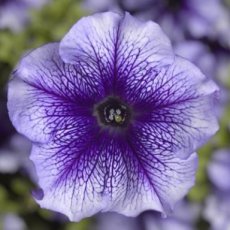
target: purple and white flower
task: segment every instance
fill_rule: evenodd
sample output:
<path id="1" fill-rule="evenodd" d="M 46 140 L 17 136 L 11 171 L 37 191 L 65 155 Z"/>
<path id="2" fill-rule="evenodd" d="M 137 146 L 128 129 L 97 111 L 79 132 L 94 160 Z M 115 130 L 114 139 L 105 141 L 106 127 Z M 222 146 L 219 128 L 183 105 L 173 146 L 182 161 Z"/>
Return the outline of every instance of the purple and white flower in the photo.
<path id="1" fill-rule="evenodd" d="M 20 169 L 29 167 L 30 163 L 30 162 L 28 158 L 31 146 L 30 147 L 30 142 L 25 138 L 20 135 L 16 134 L 11 137 L 9 143 L 5 144 L 5 146 L 0 149 L 0 173 L 14 173 L 18 171 Z"/>
<path id="2" fill-rule="evenodd" d="M 210 180 L 215 187 L 218 191 L 226 192 L 230 192 L 230 180 L 227 179 L 225 179 L 230 177 L 230 150 L 224 149 L 220 150 L 219 150 L 213 154 L 212 161 L 209 163 L 208 168 L 208 173 Z"/>
<path id="3" fill-rule="evenodd" d="M 86 0 L 82 2 L 82 7 L 85 11 L 86 10 L 96 13 L 94 12 L 102 12 L 107 11 L 109 10 L 114 11 L 116 10 L 117 12 L 121 11 L 121 10 L 118 5 L 118 2 L 115 0 L 100 0 L 96 1 L 92 0 Z"/>
<path id="4" fill-rule="evenodd" d="M 188 201 L 183 200 L 176 205 L 174 212 L 167 217 L 168 218 L 163 218 L 161 214 L 157 212 L 152 211 L 148 211 L 143 213 L 135 218 L 131 217 L 127 217 L 119 214 L 113 213 L 108 213 L 97 215 L 95 223 L 91 230 L 118 230 L 116 229 L 123 230 L 167 230 L 194 230 L 201 210 L 200 205 L 196 204 L 189 203 Z"/>
<path id="5" fill-rule="evenodd" d="M 207 199 L 205 205 L 205 209 L 203 215 L 204 217 L 210 224 L 211 225 L 210 230 L 229 230 L 230 228 L 230 200 L 229 193 L 227 194 L 218 194 L 217 193 L 210 195 Z"/>
<path id="6" fill-rule="evenodd" d="M 230 38 L 229 34 L 230 18 L 229 12 L 227 8 L 221 0 L 175 0 L 146 0 L 142 1 L 132 0 L 117 0 L 120 4 L 122 9 L 133 12 L 134 14 L 147 19 L 151 19 L 158 22 L 162 27 L 167 34 L 174 40 L 183 39 L 187 33 L 197 38 L 204 37 L 210 37 L 214 39 L 218 38 L 222 42 L 227 46 L 230 47 Z"/>
<path id="7" fill-rule="evenodd" d="M 208 77 L 213 79 L 217 78 L 216 77 L 218 66 L 218 62 L 216 59 L 215 55 L 211 53 L 209 47 L 206 45 L 198 41 L 186 40 L 187 41 L 178 42 L 178 43 L 174 45 L 174 49 L 177 54 L 187 59 L 192 62 L 197 66 L 198 66 L 203 73 Z"/>
<path id="8" fill-rule="evenodd" d="M 189 40 L 185 40 L 187 41 L 182 41 L 174 44 L 175 53 L 187 59 L 193 63 L 208 77 L 212 79 L 219 84 L 221 88 L 218 99 L 219 101 L 218 105 L 215 108 L 216 113 L 219 118 L 222 116 L 226 106 L 229 101 L 229 96 L 226 88 L 224 87 L 223 82 L 225 82 L 228 77 L 228 70 L 230 63 L 227 54 L 227 50 L 222 50 L 221 47 L 215 46 L 215 44 L 210 44 L 208 45 L 199 41 Z"/>
<path id="9" fill-rule="evenodd" d="M 230 151 L 226 149 L 217 151 L 214 155 L 208 167 L 208 172 L 209 178 L 213 186 L 213 193 L 207 198 L 206 202 L 206 206 L 204 212 L 204 218 L 210 222 L 211 226 L 211 230 L 230 230 L 230 196 L 229 198 L 230 190 L 230 179 L 229 181 L 230 173 Z"/>
<path id="10" fill-rule="evenodd" d="M 27 227 L 25 222 L 22 218 L 17 215 L 13 213 L 6 213 L 5 215 L 1 215 L 0 218 L 0 222 L 2 222 L 3 226 L 1 226 L 3 230 L 27 230 Z"/>
<path id="11" fill-rule="evenodd" d="M 139 226 L 141 225 L 139 217 L 133 218 L 135 217 L 129 217 L 116 213 L 109 212 L 107 213 L 103 213 L 96 216 L 94 225 L 92 226 L 91 226 L 90 230 L 118 230 L 116 229 L 123 230 L 136 230 L 143 229 L 143 226 Z"/>
<path id="12" fill-rule="evenodd" d="M 173 213 L 166 218 L 162 218 L 160 214 L 159 213 L 151 212 L 144 214 L 145 229 L 148 230 L 173 230 L 171 229 L 180 230 L 194 230 L 198 219 L 200 214 L 200 205 L 183 200 L 177 204 Z"/>
<path id="13" fill-rule="evenodd" d="M 9 173 L 7 174 L 15 173 L 19 171 L 20 171 L 24 174 L 29 175 L 32 181 L 37 182 L 37 178 L 35 169 L 33 164 L 29 158 L 29 154 L 31 149 L 31 142 L 26 138 L 20 135 L 16 134 L 14 134 L 10 139 L 8 143 L 5 143 L 5 146 L 1 147 L 0 152 L 0 173 L 4 173 L 2 174 Z"/>
<path id="14" fill-rule="evenodd" d="M 12 30 L 13 32 L 17 32 L 21 31 L 29 19 L 29 10 L 33 8 L 39 8 L 49 1 L 47 0 L 1 0 L 0 3 L 0 29 L 8 28 Z"/>
<path id="15" fill-rule="evenodd" d="M 170 42 L 158 25 L 153 22 L 140 22 L 128 14 L 122 15 L 109 12 L 83 18 L 73 26 L 60 43 L 51 43 L 39 48 L 24 56 L 16 68 L 9 83 L 8 100 L 9 115 L 18 132 L 29 138 L 33 143 L 31 158 L 36 167 L 40 186 L 45 195 L 36 201 L 43 207 L 66 214 L 70 219 L 76 221 L 101 211 L 114 211 L 129 216 L 136 216 L 142 211 L 150 209 L 165 213 L 169 212 L 177 201 L 185 195 L 194 183 L 195 172 L 197 165 L 197 157 L 195 151 L 217 131 L 218 125 L 213 110 L 216 93 L 218 89 L 214 82 L 208 79 L 190 62 L 174 54 Z"/>

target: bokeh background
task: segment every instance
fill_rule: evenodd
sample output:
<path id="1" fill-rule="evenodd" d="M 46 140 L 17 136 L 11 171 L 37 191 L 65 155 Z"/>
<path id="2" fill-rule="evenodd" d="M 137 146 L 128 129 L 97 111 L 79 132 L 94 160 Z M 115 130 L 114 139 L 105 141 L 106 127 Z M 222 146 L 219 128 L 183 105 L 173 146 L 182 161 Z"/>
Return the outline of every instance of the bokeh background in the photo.
<path id="1" fill-rule="evenodd" d="M 0 230 L 110 230 L 204 230 L 208 229 L 219 230 L 230 230 L 230 105 L 229 101 L 230 93 L 230 1 L 212 0 L 91 0 L 84 1 L 75 0 L 0 0 Z M 196 184 L 182 202 L 176 208 L 174 213 L 166 219 L 162 219 L 159 214 L 152 212 L 147 212 L 136 218 L 128 218 L 114 214 L 104 214 L 85 219 L 78 223 L 72 223 L 63 215 L 39 208 L 31 196 L 32 191 L 36 188 L 36 173 L 29 158 L 31 143 L 22 136 L 16 133 L 9 120 L 6 107 L 7 99 L 7 83 L 10 78 L 11 72 L 22 55 L 32 49 L 48 42 L 59 41 L 72 25 L 81 17 L 97 12 L 102 12 L 108 10 L 119 12 L 128 11 L 142 20 L 153 20 L 158 22 L 171 40 L 176 53 L 189 59 L 201 68 L 204 73 L 218 84 L 220 88 L 217 105 L 213 108 L 216 112 L 220 122 L 220 130 L 208 143 L 199 150 L 199 166 L 196 178 Z"/>

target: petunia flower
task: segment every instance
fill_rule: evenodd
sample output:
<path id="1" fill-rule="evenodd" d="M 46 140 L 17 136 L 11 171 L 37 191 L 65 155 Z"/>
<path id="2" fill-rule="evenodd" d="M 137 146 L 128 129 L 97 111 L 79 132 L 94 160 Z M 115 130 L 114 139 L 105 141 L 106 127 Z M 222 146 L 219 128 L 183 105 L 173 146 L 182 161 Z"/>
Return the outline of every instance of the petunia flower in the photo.
<path id="1" fill-rule="evenodd" d="M 178 42 L 178 43 L 174 45 L 174 49 L 177 54 L 187 59 L 192 62 L 197 66 L 198 66 L 203 73 L 208 77 L 215 79 L 217 74 L 218 65 L 218 61 L 215 56 L 210 50 L 208 46 L 198 41 L 186 40 L 188 41 Z"/>
<path id="2" fill-rule="evenodd" d="M 120 3 L 120 7 L 124 10 L 130 11 L 134 14 L 146 19 L 151 19 L 159 23 L 170 38 L 174 40 L 182 39 L 188 33 L 194 37 L 198 38 L 205 37 L 210 37 L 213 39 L 217 39 L 224 43 L 226 46 L 230 47 L 229 31 L 230 21 L 230 17 L 228 7 L 224 5 L 224 1 L 220 0 L 202 0 L 204 1 L 196 0 L 146 0 L 142 1 L 132 0 L 114 0 Z"/>
<path id="3" fill-rule="evenodd" d="M 27 230 L 27 227 L 25 222 L 22 218 L 17 215 L 13 213 L 7 213 L 5 214 L 0 216 L 0 223 L 1 221 L 3 226 L 1 226 L 3 230 Z"/>
<path id="4" fill-rule="evenodd" d="M 204 213 L 203 212 L 204 219 L 210 223 L 210 230 L 226 230 L 230 229 L 230 200 L 229 193 L 227 194 L 221 194 L 215 193 L 210 195 L 209 195 L 207 199 L 206 198 Z"/>
<path id="5" fill-rule="evenodd" d="M 230 229 L 230 199 L 229 195 L 230 191 L 230 183 L 229 179 L 230 175 L 230 151 L 227 149 L 222 149 L 214 153 L 211 161 L 208 167 L 208 175 L 211 182 L 213 186 L 213 191 L 211 195 L 207 199 L 205 205 L 204 213 L 203 214 L 205 219 L 209 222 L 211 226 L 211 230 L 226 230 Z"/>
<path id="6" fill-rule="evenodd" d="M 120 214 L 109 212 L 107 213 L 103 213 L 96 216 L 95 220 L 94 225 L 90 227 L 90 230 L 109 230 L 107 229 L 114 230 L 118 230 L 116 229 L 123 230 L 136 230 L 143 229 L 142 227 L 140 222 L 141 222 L 139 217 L 133 218 L 135 217 L 128 217 Z"/>
<path id="7" fill-rule="evenodd" d="M 174 54 L 169 40 L 156 23 L 138 21 L 127 13 L 123 15 L 109 12 L 83 18 L 73 26 L 60 43 L 53 43 L 42 46 L 23 57 L 17 66 L 9 83 L 8 100 L 9 115 L 17 131 L 30 139 L 33 143 L 31 158 L 36 167 L 39 180 L 39 185 L 45 195 L 36 201 L 42 206 L 65 214 L 72 220 L 77 221 L 84 217 L 90 216 L 100 211 L 114 211 L 129 216 L 134 216 L 145 210 L 150 209 L 166 213 L 171 211 L 175 203 L 185 195 L 194 183 L 194 177 L 197 165 L 196 149 L 207 141 L 219 129 L 213 110 L 217 89 L 215 83 L 208 79 L 190 62 Z"/>
<path id="8" fill-rule="evenodd" d="M 211 161 L 208 166 L 208 175 L 210 180 L 215 187 L 218 191 L 226 192 L 230 192 L 230 181 L 225 179 L 229 177 L 230 177 L 230 151 L 227 149 L 221 149 L 214 153 Z"/>
<path id="9" fill-rule="evenodd" d="M 0 173 L 9 173 L 7 174 L 15 173 L 19 171 L 21 171 L 26 174 L 30 176 L 31 180 L 35 182 L 37 181 L 37 178 L 35 170 L 33 163 L 29 159 L 29 155 L 31 148 L 31 144 L 28 140 L 28 139 L 20 135 L 16 134 L 14 134 L 10 139 L 9 143 L 5 143 L 5 146 L 0 148 Z"/>
<path id="10" fill-rule="evenodd" d="M 219 102 L 217 106 L 215 106 L 215 111 L 219 118 L 222 116 L 228 102 L 229 102 L 228 90 L 224 87 L 223 82 L 225 82 L 228 77 L 228 68 L 230 62 L 227 55 L 224 51 L 227 51 L 222 49 L 214 44 L 208 45 L 199 41 L 187 40 L 185 41 L 181 41 L 174 44 L 175 53 L 187 59 L 196 65 L 207 77 L 211 78 L 221 86 L 221 89 L 219 95 Z"/>
<path id="11" fill-rule="evenodd" d="M 126 217 L 122 215 L 114 213 L 108 213 L 97 215 L 94 224 L 90 229 L 93 230 L 118 230 L 116 229 L 123 230 L 173 230 L 171 229 L 180 230 L 194 230 L 197 221 L 200 213 L 200 206 L 197 204 L 192 204 L 187 201 L 183 200 L 177 204 L 173 213 L 166 218 L 162 217 L 159 212 L 149 211 L 143 213 L 136 218 L 130 217 Z"/>
<path id="12" fill-rule="evenodd" d="M 29 19 L 29 10 L 35 8 L 39 8 L 49 1 L 47 0 L 1 0 L 0 3 L 0 29 L 8 28 L 14 32 L 18 32 L 21 31 Z"/>
<path id="13" fill-rule="evenodd" d="M 84 0 L 86 1 L 82 1 L 82 8 L 85 10 L 93 12 L 101 12 L 111 10 L 116 11 L 114 10 L 119 11 L 121 10 L 118 5 L 118 2 L 115 0 L 100 0 L 96 1 L 90 0 Z"/>
<path id="14" fill-rule="evenodd" d="M 180 230 L 192 230 L 196 229 L 196 223 L 197 223 L 200 212 L 200 205 L 194 203 L 190 203 L 185 200 L 183 200 L 177 204 L 173 213 L 166 218 L 162 218 L 159 214 L 160 213 L 152 212 L 147 212 L 144 217 L 145 227 L 146 230 L 173 230 L 171 229 Z"/>

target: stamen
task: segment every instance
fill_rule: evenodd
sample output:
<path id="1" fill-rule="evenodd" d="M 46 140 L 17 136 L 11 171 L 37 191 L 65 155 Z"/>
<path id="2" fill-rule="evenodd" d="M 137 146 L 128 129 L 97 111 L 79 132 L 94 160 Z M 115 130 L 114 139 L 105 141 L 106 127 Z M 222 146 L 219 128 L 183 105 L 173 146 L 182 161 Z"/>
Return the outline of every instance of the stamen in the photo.
<path id="1" fill-rule="evenodd" d="M 131 111 L 129 107 L 127 105 L 117 98 L 110 97 L 95 107 L 94 115 L 95 114 L 96 115 L 100 125 L 102 124 L 103 125 L 117 127 L 126 127 L 128 124 L 130 120 L 131 115 Z"/>

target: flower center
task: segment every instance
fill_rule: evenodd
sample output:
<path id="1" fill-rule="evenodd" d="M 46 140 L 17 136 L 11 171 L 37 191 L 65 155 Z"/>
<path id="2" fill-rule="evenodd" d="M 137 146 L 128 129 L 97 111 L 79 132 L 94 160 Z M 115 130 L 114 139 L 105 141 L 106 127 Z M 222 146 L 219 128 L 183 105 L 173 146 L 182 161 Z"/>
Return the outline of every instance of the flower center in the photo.
<path id="1" fill-rule="evenodd" d="M 131 111 L 129 107 L 124 103 L 118 99 L 113 97 L 109 97 L 104 101 L 96 106 L 94 111 L 97 118 L 100 124 L 107 126 L 118 127 L 127 127 L 127 126 L 129 123 L 131 115 Z"/>

